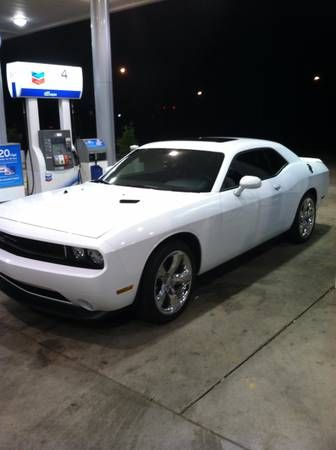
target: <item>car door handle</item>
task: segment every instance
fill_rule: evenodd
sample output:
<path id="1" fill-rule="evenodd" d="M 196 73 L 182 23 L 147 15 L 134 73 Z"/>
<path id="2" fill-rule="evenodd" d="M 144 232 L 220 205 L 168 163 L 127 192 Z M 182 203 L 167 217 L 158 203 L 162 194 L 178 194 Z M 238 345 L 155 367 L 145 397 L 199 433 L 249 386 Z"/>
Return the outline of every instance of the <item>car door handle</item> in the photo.
<path id="1" fill-rule="evenodd" d="M 277 184 L 273 185 L 273 188 L 277 191 L 279 191 L 281 189 L 281 185 L 280 184 Z"/>

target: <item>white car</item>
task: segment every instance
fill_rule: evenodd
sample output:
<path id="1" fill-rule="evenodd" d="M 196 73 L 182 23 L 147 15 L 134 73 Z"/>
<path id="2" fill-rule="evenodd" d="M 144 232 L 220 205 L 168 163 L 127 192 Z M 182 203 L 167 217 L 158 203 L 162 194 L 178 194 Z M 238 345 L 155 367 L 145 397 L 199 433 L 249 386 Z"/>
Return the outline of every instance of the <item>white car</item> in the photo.
<path id="1" fill-rule="evenodd" d="M 301 158 L 282 145 L 265 140 L 230 138 L 205 138 L 200 140 L 156 142 L 139 147 L 113 166 L 100 180 L 44 193 L 9 202 L 0 206 L 0 272 L 1 288 L 10 296 L 39 308 L 68 310 L 79 315 L 86 313 L 93 317 L 134 304 L 141 317 L 158 322 L 166 322 L 180 314 L 188 303 L 196 276 L 286 231 L 296 242 L 306 242 L 313 231 L 317 208 L 327 193 L 330 173 L 321 160 L 313 158 Z"/>

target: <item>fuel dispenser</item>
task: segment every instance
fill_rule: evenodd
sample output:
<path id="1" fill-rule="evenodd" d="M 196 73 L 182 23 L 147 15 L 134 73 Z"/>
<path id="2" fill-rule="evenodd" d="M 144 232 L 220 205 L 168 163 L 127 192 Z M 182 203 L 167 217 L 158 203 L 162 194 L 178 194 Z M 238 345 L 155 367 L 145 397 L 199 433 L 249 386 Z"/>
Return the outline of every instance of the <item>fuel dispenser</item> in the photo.
<path id="1" fill-rule="evenodd" d="M 95 138 L 89 138 L 87 139 L 77 139 L 76 146 L 78 156 L 80 163 L 80 168 L 81 178 L 83 182 L 88 181 L 95 180 L 99 178 L 106 170 L 108 166 L 107 155 L 107 148 L 103 140 Z"/>
<path id="2" fill-rule="evenodd" d="M 83 84 L 82 68 L 78 67 L 24 62 L 7 63 L 7 85 L 12 98 L 25 98 L 29 145 L 29 149 L 26 161 L 28 184 L 28 195 L 72 185 L 79 183 L 79 166 L 72 141 L 72 134 L 70 108 L 70 99 L 81 99 Z M 58 101 L 58 106 L 61 130 L 40 130 L 38 99 L 53 99 Z"/>

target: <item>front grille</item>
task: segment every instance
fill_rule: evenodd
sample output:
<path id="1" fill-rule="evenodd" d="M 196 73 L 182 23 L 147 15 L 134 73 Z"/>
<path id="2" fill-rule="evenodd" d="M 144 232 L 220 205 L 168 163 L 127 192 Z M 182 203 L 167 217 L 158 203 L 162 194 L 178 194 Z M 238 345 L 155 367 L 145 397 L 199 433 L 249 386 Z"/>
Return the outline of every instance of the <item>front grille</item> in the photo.
<path id="1" fill-rule="evenodd" d="M 55 244 L 11 235 L 0 231 L 0 248 L 15 255 L 32 259 L 62 264 L 68 264 L 66 257 L 66 251 L 64 245 Z"/>

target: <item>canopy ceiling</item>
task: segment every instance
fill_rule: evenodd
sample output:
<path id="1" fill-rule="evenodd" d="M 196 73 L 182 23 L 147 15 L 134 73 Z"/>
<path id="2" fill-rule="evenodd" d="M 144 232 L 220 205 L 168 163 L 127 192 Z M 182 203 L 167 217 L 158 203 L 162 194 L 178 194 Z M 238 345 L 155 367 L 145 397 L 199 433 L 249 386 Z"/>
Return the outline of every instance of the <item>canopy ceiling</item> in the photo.
<path id="1" fill-rule="evenodd" d="M 90 14 L 90 0 L 0 0 L 0 34 L 3 39 L 14 37 L 57 26 L 82 20 L 88 18 Z M 109 0 L 110 8 L 111 12 L 119 11 L 124 9 L 136 7 L 161 0 Z M 17 27 L 12 21 L 12 17 L 18 14 L 22 14 L 29 19 L 26 26 L 22 28 Z"/>

